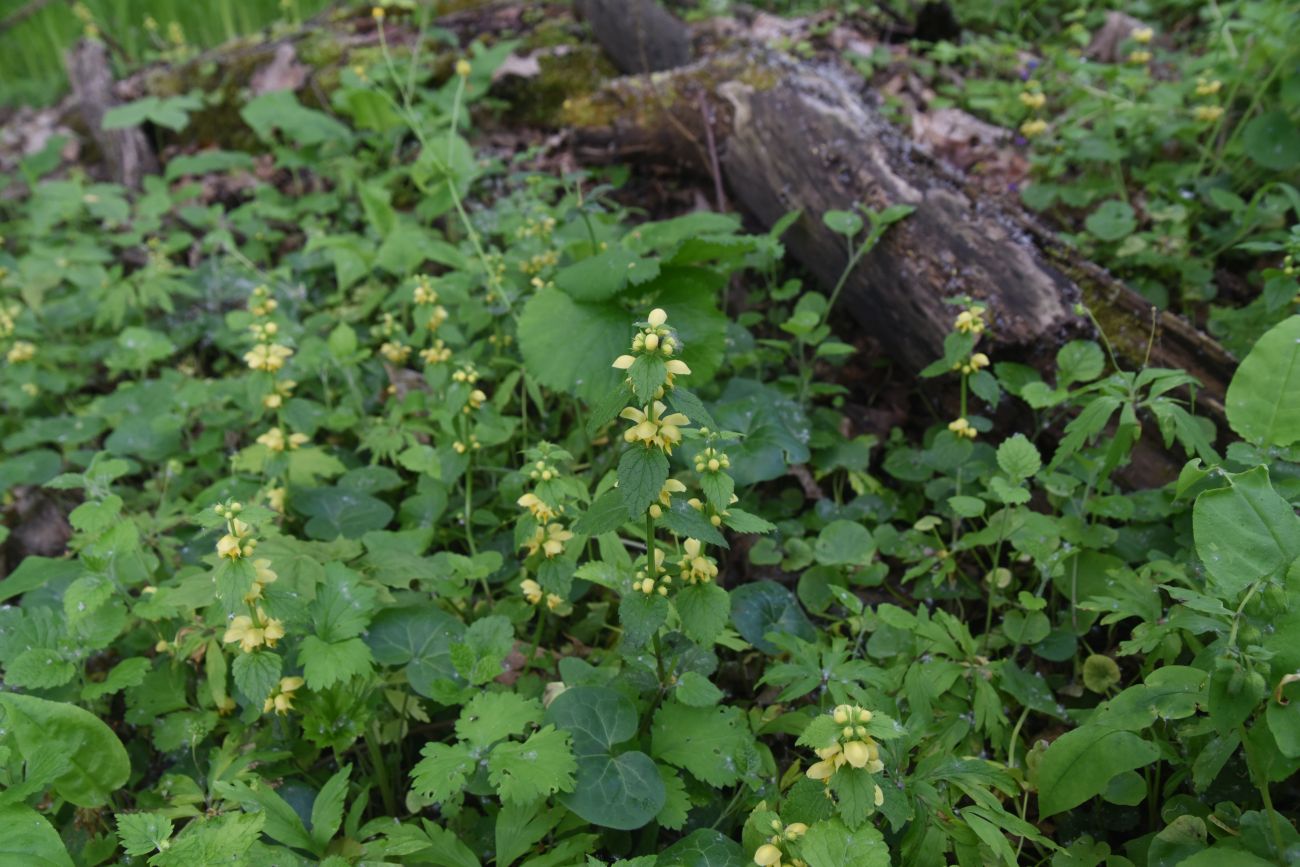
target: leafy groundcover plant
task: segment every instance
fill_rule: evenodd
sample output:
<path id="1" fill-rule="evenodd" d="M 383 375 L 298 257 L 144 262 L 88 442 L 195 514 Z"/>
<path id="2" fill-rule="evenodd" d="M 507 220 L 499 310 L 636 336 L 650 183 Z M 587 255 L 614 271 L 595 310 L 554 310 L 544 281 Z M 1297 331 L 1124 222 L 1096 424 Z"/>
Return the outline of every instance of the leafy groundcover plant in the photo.
<path id="1" fill-rule="evenodd" d="M 48 153 L 23 163 L 24 196 L 0 203 L 0 263 L 6 576 L 0 583 L 0 861 L 17 864 L 683 865 L 1288 864 L 1300 854 L 1295 776 L 1300 757 L 1300 316 L 1273 326 L 1244 358 L 1226 402 L 1235 440 L 1226 445 L 1196 412 L 1195 382 L 1181 371 L 1120 368 L 1103 339 L 1065 345 L 1051 380 L 988 349 L 1000 313 L 972 298 L 954 299 L 952 334 L 927 376 L 954 387 L 960 410 L 916 437 L 846 438 L 841 370 L 854 352 L 827 324 L 835 300 L 779 278 L 781 230 L 755 237 L 717 213 L 637 223 L 588 177 L 539 174 L 467 143 L 468 115 L 507 48 L 477 49 L 430 81 L 419 48 L 398 54 L 386 44 L 342 74 L 328 114 L 282 92 L 256 97 L 241 114 L 276 168 L 276 184 L 244 184 L 252 155 L 214 150 L 177 157 L 137 195 L 77 175 L 47 180 Z M 1141 442 L 1187 456 L 1176 484 L 1135 491 L 1117 480 Z M 854 264 L 905 211 L 827 213 Z M 994 430 L 996 409 L 1028 421 L 1023 432 Z"/>

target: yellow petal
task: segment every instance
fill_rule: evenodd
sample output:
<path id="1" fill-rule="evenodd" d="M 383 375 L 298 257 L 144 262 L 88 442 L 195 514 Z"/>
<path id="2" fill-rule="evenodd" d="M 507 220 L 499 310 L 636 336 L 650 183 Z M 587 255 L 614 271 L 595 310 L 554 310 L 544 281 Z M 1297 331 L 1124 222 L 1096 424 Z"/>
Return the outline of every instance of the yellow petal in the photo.
<path id="1" fill-rule="evenodd" d="M 613 362 L 612 367 L 623 370 L 630 368 L 635 361 L 634 356 L 628 355 L 621 355 Z"/>
<path id="2" fill-rule="evenodd" d="M 772 844 L 764 844 L 758 848 L 754 855 L 753 860 L 758 867 L 772 867 L 780 862 L 782 855 L 781 850 Z"/>

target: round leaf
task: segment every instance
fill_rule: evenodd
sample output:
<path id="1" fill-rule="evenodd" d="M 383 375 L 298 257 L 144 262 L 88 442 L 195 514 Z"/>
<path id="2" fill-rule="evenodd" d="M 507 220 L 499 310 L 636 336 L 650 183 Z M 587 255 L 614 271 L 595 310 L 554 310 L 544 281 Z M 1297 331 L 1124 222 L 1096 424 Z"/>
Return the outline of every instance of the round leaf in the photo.
<path id="1" fill-rule="evenodd" d="M 1229 424 L 1239 436 L 1257 445 L 1288 446 L 1300 440 L 1300 314 L 1290 317 L 1271 329 L 1261 337 L 1237 369 L 1227 391 L 1226 412 Z"/>
<path id="2" fill-rule="evenodd" d="M 0 693 L 0 706 L 5 712 L 4 728 L 13 733 L 20 755 L 34 755 L 41 747 L 53 744 L 68 760 L 67 766 L 49 783 L 59 796 L 80 807 L 97 807 L 107 803 L 111 793 L 126 784 L 130 771 L 130 761 L 123 745 L 110 728 L 92 714 L 76 706 L 26 695 Z"/>

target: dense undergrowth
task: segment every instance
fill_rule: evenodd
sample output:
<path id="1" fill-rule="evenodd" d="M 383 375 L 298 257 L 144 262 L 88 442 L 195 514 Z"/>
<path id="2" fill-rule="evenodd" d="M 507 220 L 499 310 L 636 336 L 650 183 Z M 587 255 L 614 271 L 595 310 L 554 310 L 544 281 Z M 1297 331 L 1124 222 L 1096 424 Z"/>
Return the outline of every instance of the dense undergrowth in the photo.
<path id="1" fill-rule="evenodd" d="M 269 180 L 213 200 L 213 184 L 256 167 L 250 154 L 210 151 L 178 157 L 137 196 L 77 174 L 50 179 L 44 155 L 23 163 L 21 196 L 0 202 L 0 398 L 7 527 L 0 614 L 0 859 L 12 864 L 205 864 L 674 865 L 1287 864 L 1299 857 L 1300 761 L 1300 317 L 1278 313 L 1244 359 L 1227 396 L 1228 432 L 1197 415 L 1194 380 L 1179 370 L 1121 368 L 1103 336 L 1064 345 L 1048 378 L 991 349 L 1001 312 L 974 298 L 953 298 L 952 332 L 925 385 L 952 389 L 955 412 L 913 432 L 851 436 L 855 349 L 828 325 L 836 301 L 789 276 L 779 235 L 745 233 L 736 217 L 707 213 L 644 222 L 587 174 L 556 176 L 474 152 L 468 121 L 504 52 L 477 48 L 447 80 L 425 81 L 420 53 L 347 69 L 326 114 L 281 91 L 252 100 L 241 114 L 275 164 Z M 1144 433 L 1187 462 L 1175 483 L 1144 491 L 1117 482 Z M 826 213 L 856 263 L 907 210 Z M 993 427 L 999 406 L 1029 420 L 1021 432 Z"/>

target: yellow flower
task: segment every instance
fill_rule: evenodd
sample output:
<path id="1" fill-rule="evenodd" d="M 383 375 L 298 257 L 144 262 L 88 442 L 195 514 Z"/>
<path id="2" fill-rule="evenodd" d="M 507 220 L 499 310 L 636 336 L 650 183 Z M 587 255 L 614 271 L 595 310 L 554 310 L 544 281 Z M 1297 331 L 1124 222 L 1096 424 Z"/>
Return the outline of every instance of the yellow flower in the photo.
<path id="1" fill-rule="evenodd" d="M 754 863 L 760 867 L 778 867 L 782 857 L 782 852 L 778 847 L 770 843 L 766 843 L 759 847 L 756 851 L 753 857 Z"/>
<path id="2" fill-rule="evenodd" d="M 656 328 L 662 327 L 666 323 L 667 317 L 667 312 L 660 308 L 654 308 L 647 317 L 647 322 L 651 327 Z"/>
<path id="3" fill-rule="evenodd" d="M 385 16 L 385 9 L 381 6 L 374 6 L 371 10 L 372 19 L 382 22 Z"/>
<path id="4" fill-rule="evenodd" d="M 1019 131 L 1026 138 L 1033 138 L 1042 134 L 1048 129 L 1048 125 L 1046 121 L 1040 118 L 1034 118 L 1021 124 Z"/>
<path id="5" fill-rule="evenodd" d="M 14 342 L 7 355 L 7 359 L 10 364 L 16 364 L 31 361 L 36 355 L 37 349 L 35 345 L 28 341 L 20 340 Z"/>
<path id="6" fill-rule="evenodd" d="M 265 628 L 255 625 L 251 616 L 241 615 L 233 618 L 223 636 L 223 643 L 239 642 L 242 652 L 248 653 L 252 652 L 266 642 Z"/>
<path id="7" fill-rule="evenodd" d="M 1040 91 L 1024 91 L 1019 94 L 1019 98 L 1022 104 L 1033 110 L 1041 109 L 1046 104 L 1046 95 Z"/>
<path id="8" fill-rule="evenodd" d="M 390 341 L 382 344 L 380 348 L 380 352 L 386 360 L 393 364 L 401 364 L 405 362 L 409 356 L 411 351 L 410 347 L 397 342 Z"/>
<path id="9" fill-rule="evenodd" d="M 437 339 L 432 346 L 421 351 L 420 355 L 426 364 L 435 364 L 444 363 L 450 359 L 452 355 L 452 350 L 446 346 L 442 339 Z"/>
<path id="10" fill-rule="evenodd" d="M 413 300 L 416 305 L 427 305 L 436 304 L 439 297 L 438 293 L 432 286 L 427 278 L 420 278 L 413 290 Z"/>
<path id="11" fill-rule="evenodd" d="M 1139 44 L 1144 45 L 1149 44 L 1152 40 L 1154 36 L 1154 30 L 1150 27 L 1141 27 L 1134 30 L 1131 35 L 1134 41 Z"/>
<path id="12" fill-rule="evenodd" d="M 533 517 L 540 523 L 545 523 L 556 517 L 557 513 L 552 507 L 535 494 L 527 493 L 518 498 L 517 505 L 528 510 Z"/>
<path id="13" fill-rule="evenodd" d="M 703 547 L 700 541 L 689 537 L 683 544 L 684 553 L 679 562 L 682 579 L 690 584 L 701 583 L 707 583 L 715 578 L 718 573 L 718 568 L 711 558 L 703 556 L 702 551 Z"/>
<path id="14" fill-rule="evenodd" d="M 667 585 L 672 583 L 672 578 L 663 572 L 663 563 L 665 559 L 665 551 L 661 548 L 656 548 L 654 554 L 656 575 L 660 583 L 657 587 L 655 578 L 650 577 L 646 570 L 639 570 L 631 588 L 647 595 L 656 592 L 662 596 L 666 596 L 668 591 Z"/>
<path id="15" fill-rule="evenodd" d="M 1140 49 L 1131 52 L 1128 56 L 1127 61 L 1131 64 L 1136 65 L 1140 65 L 1148 63 L 1152 57 L 1151 51 Z"/>
<path id="16" fill-rule="evenodd" d="M 282 716 L 293 708 L 292 702 L 295 692 L 304 685 L 305 681 L 300 677 L 282 677 L 278 685 L 278 689 L 264 701 L 263 713 L 267 713 L 273 711 Z"/>
<path id="17" fill-rule="evenodd" d="M 530 556 L 541 550 L 546 558 L 553 558 L 563 553 L 565 543 L 573 538 L 573 533 L 567 530 L 560 523 L 551 523 L 544 527 L 539 526 L 532 537 L 525 543 Z"/>
<path id="18" fill-rule="evenodd" d="M 948 430 L 960 437 L 964 437 L 970 439 L 976 438 L 978 432 L 974 428 L 964 416 L 953 421 L 948 424 Z"/>
<path id="19" fill-rule="evenodd" d="M 471 65 L 467 60 L 462 58 L 457 61 L 455 65 L 455 74 L 462 78 L 467 78 L 471 73 L 472 69 Z"/>
<path id="20" fill-rule="evenodd" d="M 980 334 L 986 327 L 983 317 L 985 312 L 983 307 L 975 306 L 961 312 L 955 319 L 954 328 L 961 333 Z"/>
<path id="21" fill-rule="evenodd" d="M 1194 118 L 1200 122 L 1211 123 L 1218 120 L 1224 113 L 1223 107 L 1216 105 L 1211 105 L 1207 106 L 1197 106 L 1194 110 Z"/>
<path id="22" fill-rule="evenodd" d="M 479 410 L 487 399 L 486 395 L 482 390 L 474 389 L 468 396 L 466 405 L 463 409 L 463 413 L 468 413 L 474 410 Z"/>
<path id="23" fill-rule="evenodd" d="M 681 481 L 669 478 L 663 483 L 657 503 L 652 504 L 649 508 L 650 515 L 657 519 L 662 515 L 662 509 L 671 508 L 671 497 L 673 493 L 682 493 L 686 492 L 686 487 Z"/>
<path id="24" fill-rule="evenodd" d="M 1210 80 L 1198 77 L 1195 92 L 1197 96 L 1208 96 L 1217 94 L 1221 88 L 1221 83 L 1218 79 Z"/>
<path id="25" fill-rule="evenodd" d="M 683 438 L 679 427 L 689 425 L 690 419 L 682 413 L 663 414 L 667 409 L 666 405 L 660 401 L 655 401 L 640 411 L 634 407 L 626 407 L 619 416 L 634 423 L 623 435 L 626 442 L 638 442 L 647 447 L 656 446 L 670 455 L 673 447 L 679 444 Z"/>
<path id="26" fill-rule="evenodd" d="M 269 507 L 277 512 L 283 513 L 285 506 L 286 489 L 283 487 L 275 487 L 268 490 L 266 494 Z"/>
<path id="27" fill-rule="evenodd" d="M 521 582 L 520 587 L 526 600 L 532 605 L 537 605 L 543 600 L 543 591 L 539 583 L 531 579 L 526 579 Z"/>
<path id="28" fill-rule="evenodd" d="M 288 358 L 292 356 L 293 351 L 286 346 L 275 344 L 259 344 L 243 356 L 249 368 L 260 371 L 275 372 L 281 369 Z"/>

